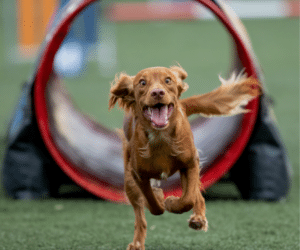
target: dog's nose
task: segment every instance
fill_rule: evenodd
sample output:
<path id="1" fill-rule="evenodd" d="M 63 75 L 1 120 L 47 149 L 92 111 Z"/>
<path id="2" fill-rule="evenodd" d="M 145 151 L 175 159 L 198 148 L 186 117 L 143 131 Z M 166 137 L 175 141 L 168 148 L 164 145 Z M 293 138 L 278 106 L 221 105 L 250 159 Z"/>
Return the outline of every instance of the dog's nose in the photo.
<path id="1" fill-rule="evenodd" d="M 158 99 L 162 98 L 165 94 L 165 91 L 161 89 L 153 89 L 151 92 L 151 96 L 157 99 Z"/>

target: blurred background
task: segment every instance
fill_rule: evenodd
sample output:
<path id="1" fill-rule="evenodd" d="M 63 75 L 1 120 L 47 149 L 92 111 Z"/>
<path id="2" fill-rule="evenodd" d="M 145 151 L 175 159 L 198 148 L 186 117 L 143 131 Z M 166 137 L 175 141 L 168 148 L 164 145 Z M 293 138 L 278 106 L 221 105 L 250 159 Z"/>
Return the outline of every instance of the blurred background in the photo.
<path id="1" fill-rule="evenodd" d="M 187 81 L 190 87 L 183 97 L 198 93 L 204 93 L 210 91 L 219 85 L 218 75 L 226 77 L 231 65 L 231 39 L 221 24 L 199 5 L 195 5 L 192 12 L 177 9 L 168 11 L 154 8 L 155 15 L 148 15 L 145 9 L 148 3 L 158 3 L 162 1 L 131 1 L 132 5 L 120 0 L 97 2 L 76 19 L 70 32 L 57 55 L 54 66 L 66 83 L 69 91 L 78 107 L 97 121 L 112 129 L 122 126 L 123 113 L 119 110 L 108 111 L 108 97 L 110 85 L 116 72 L 125 71 L 132 76 L 142 69 L 154 66 L 169 66 L 179 63 L 189 74 Z M 299 20 L 299 2 L 268 1 L 257 1 L 235 0 L 228 3 L 240 17 L 248 30 L 254 49 L 264 72 L 269 96 L 274 100 L 274 108 L 280 131 L 288 149 L 294 169 L 294 190 L 299 188 Z M 55 22 L 55 15 L 68 1 L 50 0 L 1 0 L 0 5 L 0 154 L 0 164 L 2 164 L 6 141 L 6 134 L 13 111 L 18 102 L 22 86 L 33 73 L 40 46 L 51 23 Z M 180 11 L 176 18 L 172 15 L 172 11 Z M 172 1 L 181 5 L 184 1 Z M 131 11 L 130 18 L 125 14 Z M 163 0 L 164 5 L 170 3 Z M 165 20 L 159 20 L 163 16 Z"/>

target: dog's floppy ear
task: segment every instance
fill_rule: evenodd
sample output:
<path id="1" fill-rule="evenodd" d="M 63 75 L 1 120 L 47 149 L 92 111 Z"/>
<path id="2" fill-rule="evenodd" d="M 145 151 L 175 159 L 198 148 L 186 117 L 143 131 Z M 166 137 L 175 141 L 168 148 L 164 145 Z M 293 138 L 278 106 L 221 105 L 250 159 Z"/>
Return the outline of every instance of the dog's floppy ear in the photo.
<path id="1" fill-rule="evenodd" d="M 172 66 L 170 69 L 176 76 L 180 81 L 178 81 L 178 88 L 179 98 L 181 94 L 186 91 L 189 87 L 187 83 L 183 82 L 183 80 L 187 78 L 188 74 L 187 73 L 182 67 L 178 66 Z"/>
<path id="2" fill-rule="evenodd" d="M 116 75 L 115 78 L 114 82 L 112 84 L 110 91 L 109 105 L 109 109 L 112 109 L 115 105 L 117 101 L 119 105 L 119 106 L 124 109 L 129 109 L 131 105 L 135 102 L 133 88 L 133 82 L 134 76 L 130 76 L 125 73 L 120 73 L 120 76 Z"/>
<path id="3" fill-rule="evenodd" d="M 182 67 L 178 66 L 174 66 L 170 67 L 171 71 L 179 78 L 182 80 L 186 79 L 188 75 L 187 73 Z"/>

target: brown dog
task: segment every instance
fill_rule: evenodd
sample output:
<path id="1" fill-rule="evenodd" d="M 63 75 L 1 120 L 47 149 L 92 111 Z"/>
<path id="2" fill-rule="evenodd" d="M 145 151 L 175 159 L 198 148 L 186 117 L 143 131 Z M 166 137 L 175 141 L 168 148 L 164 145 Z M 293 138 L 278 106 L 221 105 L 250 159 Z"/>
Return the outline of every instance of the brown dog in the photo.
<path id="1" fill-rule="evenodd" d="M 188 89 L 188 85 L 183 81 L 188 75 L 181 67 L 175 66 L 170 68 L 160 67 L 147 68 L 141 71 L 135 76 L 129 76 L 123 72 L 115 79 L 115 83 L 110 89 L 109 109 L 113 108 L 116 102 L 126 111 L 124 122 L 123 147 L 125 175 L 125 190 L 129 200 L 135 211 L 135 229 L 133 242 L 127 246 L 129 250 L 145 249 L 144 245 L 146 236 L 146 221 L 144 211 L 146 205 L 153 215 L 160 215 L 166 210 L 173 213 L 182 213 L 194 209 L 189 221 L 189 226 L 194 229 L 206 231 L 208 227 L 207 220 L 205 216 L 205 201 L 200 191 L 201 185 L 199 178 L 199 156 L 194 144 L 193 134 L 187 117 L 192 114 L 199 113 L 206 116 L 220 115 L 225 116 L 248 112 L 242 107 L 260 94 L 260 86 L 254 78 L 247 78 L 242 75 L 237 76 L 233 74 L 231 78 L 226 81 L 221 78 L 222 86 L 209 93 L 179 100 L 182 93 Z M 162 189 L 155 187 L 151 187 L 150 179 L 159 180 L 166 179 L 178 171 L 180 172 L 182 188 L 182 197 L 169 197 L 165 199 Z"/>

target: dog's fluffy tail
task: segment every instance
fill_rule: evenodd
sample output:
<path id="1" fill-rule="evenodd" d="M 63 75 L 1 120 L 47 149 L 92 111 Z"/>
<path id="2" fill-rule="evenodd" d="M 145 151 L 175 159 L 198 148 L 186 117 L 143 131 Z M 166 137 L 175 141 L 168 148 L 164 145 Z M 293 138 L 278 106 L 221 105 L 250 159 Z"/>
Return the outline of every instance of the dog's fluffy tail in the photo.
<path id="1" fill-rule="evenodd" d="M 255 78 L 251 77 L 247 78 L 246 75 L 241 73 L 237 75 L 234 72 L 228 80 L 224 80 L 223 78 L 219 77 L 222 85 L 216 89 L 208 93 L 202 95 L 198 95 L 187 98 L 181 100 L 181 103 L 186 111 L 187 116 L 194 114 L 200 114 L 207 117 L 216 116 L 230 116 L 248 112 L 250 110 L 244 109 L 248 102 L 260 95 L 262 90 L 260 83 Z"/>

